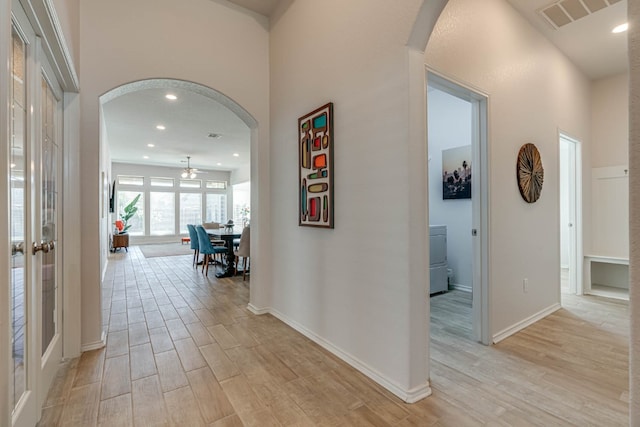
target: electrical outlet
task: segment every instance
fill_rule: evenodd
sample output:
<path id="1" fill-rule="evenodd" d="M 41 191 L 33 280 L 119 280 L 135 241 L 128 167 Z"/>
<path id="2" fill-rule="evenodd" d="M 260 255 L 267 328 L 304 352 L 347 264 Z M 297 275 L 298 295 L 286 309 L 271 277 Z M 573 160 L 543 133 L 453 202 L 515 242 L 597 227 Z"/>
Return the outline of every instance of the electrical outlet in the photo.
<path id="1" fill-rule="evenodd" d="M 523 292 L 526 293 L 528 292 L 528 280 L 529 279 L 525 278 L 523 280 Z"/>

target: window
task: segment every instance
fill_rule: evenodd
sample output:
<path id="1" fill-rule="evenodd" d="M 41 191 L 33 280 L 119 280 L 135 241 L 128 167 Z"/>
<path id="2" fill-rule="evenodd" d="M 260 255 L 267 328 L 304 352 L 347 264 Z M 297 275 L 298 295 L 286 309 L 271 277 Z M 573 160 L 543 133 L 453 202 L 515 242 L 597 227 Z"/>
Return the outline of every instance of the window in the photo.
<path id="1" fill-rule="evenodd" d="M 208 181 L 210 180 L 206 181 L 206 188 L 209 189 L 223 189 L 223 190 L 227 188 L 227 184 L 226 181 Z"/>
<path id="2" fill-rule="evenodd" d="M 150 192 L 150 207 L 149 211 L 150 221 L 150 235 L 175 235 L 175 193 L 171 192 Z"/>
<path id="3" fill-rule="evenodd" d="M 156 187 L 174 187 L 174 179 L 170 178 L 151 177 L 150 180 L 150 185 Z"/>
<path id="4" fill-rule="evenodd" d="M 118 191 L 117 196 L 117 213 L 118 220 L 123 213 L 124 209 L 137 195 L 141 195 L 141 196 L 136 206 L 138 209 L 134 216 L 128 221 L 128 225 L 131 225 L 128 231 L 130 235 L 145 235 L 145 208 L 144 193 L 137 191 Z"/>
<path id="5" fill-rule="evenodd" d="M 183 188 L 201 188 L 202 185 L 201 180 L 180 180 L 180 187 Z"/>
<path id="6" fill-rule="evenodd" d="M 180 233 L 188 233 L 187 224 L 202 224 L 202 193 L 180 193 Z"/>
<path id="7" fill-rule="evenodd" d="M 250 218 L 250 205 L 251 201 L 250 192 L 250 182 L 246 182 L 239 184 L 233 185 L 233 220 L 235 224 L 245 224 L 249 222 Z"/>
<path id="8" fill-rule="evenodd" d="M 211 222 L 226 223 L 227 219 L 227 198 L 225 194 L 206 193 L 206 221 Z"/>
<path id="9" fill-rule="evenodd" d="M 144 184 L 144 177 L 140 176 L 120 175 L 118 175 L 118 184 L 124 185 L 139 186 L 143 186 Z"/>

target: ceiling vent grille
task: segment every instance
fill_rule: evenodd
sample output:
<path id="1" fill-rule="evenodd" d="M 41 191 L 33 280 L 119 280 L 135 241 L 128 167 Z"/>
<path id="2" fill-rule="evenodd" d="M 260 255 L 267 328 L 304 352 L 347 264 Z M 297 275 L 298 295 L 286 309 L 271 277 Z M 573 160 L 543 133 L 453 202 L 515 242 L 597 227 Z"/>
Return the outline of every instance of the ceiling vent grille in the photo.
<path id="1" fill-rule="evenodd" d="M 538 11 L 556 30 L 575 21 L 621 1 L 622 0 L 560 0 Z"/>

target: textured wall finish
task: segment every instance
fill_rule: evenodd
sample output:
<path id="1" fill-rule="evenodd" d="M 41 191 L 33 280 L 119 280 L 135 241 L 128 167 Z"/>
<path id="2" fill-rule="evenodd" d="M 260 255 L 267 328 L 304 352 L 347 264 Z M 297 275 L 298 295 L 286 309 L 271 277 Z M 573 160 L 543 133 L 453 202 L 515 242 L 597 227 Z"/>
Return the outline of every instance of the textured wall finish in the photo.
<path id="1" fill-rule="evenodd" d="M 638 305 L 640 301 L 640 291 L 637 287 L 640 276 L 640 241 L 637 237 L 640 233 L 640 174 L 637 168 L 640 163 L 640 29 L 638 25 L 640 21 L 640 0 L 628 0 L 628 21 L 631 25 L 628 36 L 629 56 L 630 63 L 629 100 L 629 151 L 630 179 L 629 185 L 630 193 L 629 207 L 630 249 L 630 320 L 631 324 L 630 361 L 630 426 L 640 426 L 640 313 Z"/>

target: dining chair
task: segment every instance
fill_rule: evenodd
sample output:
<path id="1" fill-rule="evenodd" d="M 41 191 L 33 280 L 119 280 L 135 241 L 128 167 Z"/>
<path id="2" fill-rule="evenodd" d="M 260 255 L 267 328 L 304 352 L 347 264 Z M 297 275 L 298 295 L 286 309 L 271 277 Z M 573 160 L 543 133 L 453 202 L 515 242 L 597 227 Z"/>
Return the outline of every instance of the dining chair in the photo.
<path id="1" fill-rule="evenodd" d="M 215 222 L 211 222 L 207 223 L 203 223 L 202 226 L 206 229 L 218 229 L 222 228 L 222 224 Z M 226 241 L 221 239 L 216 239 L 212 237 L 209 238 L 214 246 L 226 246 Z"/>
<path id="2" fill-rule="evenodd" d="M 199 254 L 199 245 L 198 236 L 194 225 L 190 224 L 187 224 L 187 228 L 189 233 L 190 239 L 191 249 L 194 250 L 193 266 L 197 266 L 197 261 Z"/>
<path id="3" fill-rule="evenodd" d="M 241 257 L 243 262 L 243 281 L 245 281 L 246 275 L 249 268 L 250 250 L 250 230 L 249 225 L 243 229 L 241 235 L 238 250 L 234 251 L 235 259 L 235 274 L 237 274 L 237 269 Z"/>
<path id="4" fill-rule="evenodd" d="M 206 231 L 202 225 L 195 226 L 197 234 L 199 245 L 199 249 L 200 253 L 204 255 L 203 264 L 203 273 L 206 265 L 206 273 L 208 275 L 209 261 L 213 259 L 211 256 L 217 254 L 227 253 L 227 248 L 222 246 L 216 246 L 212 244 Z"/>

